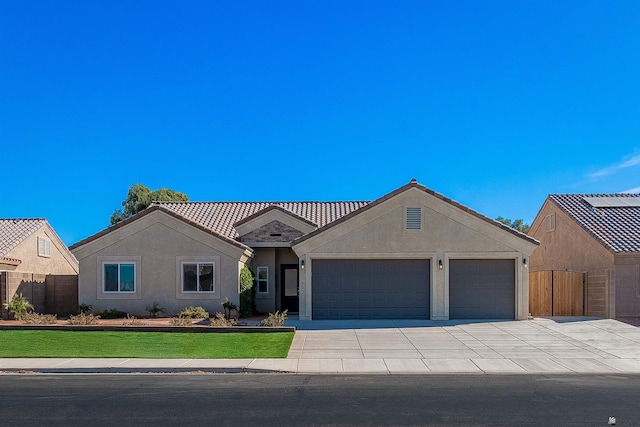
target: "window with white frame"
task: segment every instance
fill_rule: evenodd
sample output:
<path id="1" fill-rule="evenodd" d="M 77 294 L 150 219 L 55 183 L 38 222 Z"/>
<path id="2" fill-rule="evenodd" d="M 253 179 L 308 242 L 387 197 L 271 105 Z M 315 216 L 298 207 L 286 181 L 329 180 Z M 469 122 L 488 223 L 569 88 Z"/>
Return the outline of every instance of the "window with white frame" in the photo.
<path id="1" fill-rule="evenodd" d="M 268 293 L 268 266 L 262 266 L 257 268 L 257 293 Z"/>
<path id="2" fill-rule="evenodd" d="M 132 293 L 136 291 L 136 286 L 135 281 L 136 275 L 135 268 L 135 263 L 129 262 L 103 262 L 103 292 L 115 292 Z"/>
<path id="3" fill-rule="evenodd" d="M 38 256 L 43 257 L 51 257 L 51 242 L 48 238 L 38 237 Z"/>
<path id="4" fill-rule="evenodd" d="M 182 262 L 182 292 L 215 292 L 215 264 L 210 262 L 205 262 L 201 263 L 197 262 Z"/>

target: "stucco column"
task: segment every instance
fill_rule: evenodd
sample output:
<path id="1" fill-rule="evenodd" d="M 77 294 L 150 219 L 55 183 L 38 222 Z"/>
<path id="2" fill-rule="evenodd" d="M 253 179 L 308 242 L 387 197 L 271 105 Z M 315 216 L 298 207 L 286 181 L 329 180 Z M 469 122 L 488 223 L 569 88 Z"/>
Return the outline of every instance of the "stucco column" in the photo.
<path id="1" fill-rule="evenodd" d="M 448 274 L 447 270 L 448 264 L 444 253 L 437 253 L 432 261 L 431 288 L 431 320 L 448 320 L 449 316 L 448 311 Z M 439 261 L 442 261 L 442 270 L 439 266 Z"/>

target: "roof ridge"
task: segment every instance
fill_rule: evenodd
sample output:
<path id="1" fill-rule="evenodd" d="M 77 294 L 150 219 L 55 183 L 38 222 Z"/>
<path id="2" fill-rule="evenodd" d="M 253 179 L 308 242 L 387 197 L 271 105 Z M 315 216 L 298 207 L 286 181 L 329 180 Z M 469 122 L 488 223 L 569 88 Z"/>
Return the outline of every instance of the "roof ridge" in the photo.
<path id="1" fill-rule="evenodd" d="M 269 204 L 288 203 L 371 203 L 371 200 L 344 200 L 322 201 L 316 200 L 288 201 L 280 200 L 282 201 L 271 201 L 268 200 L 264 201 L 155 201 L 150 204 L 167 204 L 171 203 L 182 204 L 214 203 L 226 204 L 237 203 L 265 203 Z"/>

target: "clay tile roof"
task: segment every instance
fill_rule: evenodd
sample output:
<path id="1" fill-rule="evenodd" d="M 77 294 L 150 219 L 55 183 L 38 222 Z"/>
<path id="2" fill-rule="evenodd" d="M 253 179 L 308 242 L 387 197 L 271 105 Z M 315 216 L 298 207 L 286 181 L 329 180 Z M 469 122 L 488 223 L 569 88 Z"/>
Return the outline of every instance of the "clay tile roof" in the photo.
<path id="1" fill-rule="evenodd" d="M 0 219 L 0 258 L 4 258 L 6 254 L 12 250 L 45 224 L 46 224 L 46 219 L 39 218 L 33 219 L 15 218 L 17 219 Z"/>
<path id="2" fill-rule="evenodd" d="M 359 201 L 352 202 L 157 202 L 153 204 L 170 211 L 183 218 L 230 239 L 235 239 L 239 237 L 234 227 L 235 224 L 242 223 L 248 218 L 266 209 L 278 208 L 288 212 L 320 228 L 364 206 L 369 202 Z"/>
<path id="3" fill-rule="evenodd" d="M 590 204 L 587 199 L 596 204 L 596 200 L 601 199 L 607 201 L 618 198 L 626 198 L 630 201 L 634 198 L 639 198 L 640 194 L 551 194 L 548 198 L 570 217 L 576 221 L 581 227 L 612 252 L 619 253 L 640 252 L 640 206 L 618 206 L 625 204 L 623 199 L 623 203 L 603 203 L 607 206 L 596 207 Z"/>

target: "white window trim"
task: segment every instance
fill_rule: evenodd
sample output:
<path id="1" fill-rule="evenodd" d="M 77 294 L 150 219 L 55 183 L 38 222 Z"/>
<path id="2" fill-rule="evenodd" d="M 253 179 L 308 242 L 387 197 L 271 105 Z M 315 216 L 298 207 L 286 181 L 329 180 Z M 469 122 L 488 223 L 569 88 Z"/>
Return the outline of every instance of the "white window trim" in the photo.
<path id="1" fill-rule="evenodd" d="M 38 256 L 43 257 L 50 258 L 51 256 L 51 240 L 47 238 L 42 237 L 38 237 Z"/>
<path id="2" fill-rule="evenodd" d="M 142 286 L 141 265 L 142 258 L 139 256 L 97 256 L 96 274 L 96 299 L 101 300 L 140 299 Z M 134 292 L 128 291 L 123 292 L 119 291 L 104 291 L 104 264 L 134 264 Z"/>
<path id="3" fill-rule="evenodd" d="M 130 261 L 102 261 L 102 292 L 105 294 L 135 294 L 137 290 L 137 267 L 135 262 Z M 134 273 L 134 284 L 133 291 L 124 291 L 120 290 L 120 266 L 125 264 L 128 265 L 133 265 Z M 105 288 L 105 265 L 118 265 L 118 290 L 114 291 L 107 291 Z"/>
<path id="4" fill-rule="evenodd" d="M 224 285 L 221 280 L 221 270 L 222 268 L 220 256 L 204 255 L 196 255 L 192 256 L 177 256 L 175 267 L 175 296 L 177 300 L 210 300 L 221 299 L 221 290 Z M 182 264 L 195 264 L 197 263 L 202 264 L 208 263 L 214 265 L 214 291 L 183 291 L 183 279 Z M 231 299 L 231 294 L 225 295 Z"/>
<path id="5" fill-rule="evenodd" d="M 257 266 L 256 279 L 256 293 L 263 294 L 268 294 L 269 292 L 269 267 L 267 266 L 259 266 L 258 268 Z M 260 279 L 260 271 L 262 270 L 266 271 L 266 278 L 264 279 Z M 266 283 L 266 290 L 264 291 L 260 291 L 260 283 L 262 282 Z"/>
<path id="6" fill-rule="evenodd" d="M 181 261 L 180 275 L 181 279 L 180 288 L 182 293 L 189 294 L 208 294 L 215 293 L 217 288 L 216 277 L 216 263 L 212 261 L 205 261 L 201 262 L 193 261 Z M 195 264 L 197 269 L 199 270 L 200 265 L 206 265 L 204 264 L 212 265 L 213 273 L 213 283 L 212 285 L 213 289 L 209 291 L 205 291 L 199 290 L 200 286 L 200 279 L 197 275 L 196 291 L 188 291 L 184 290 L 184 264 Z"/>

